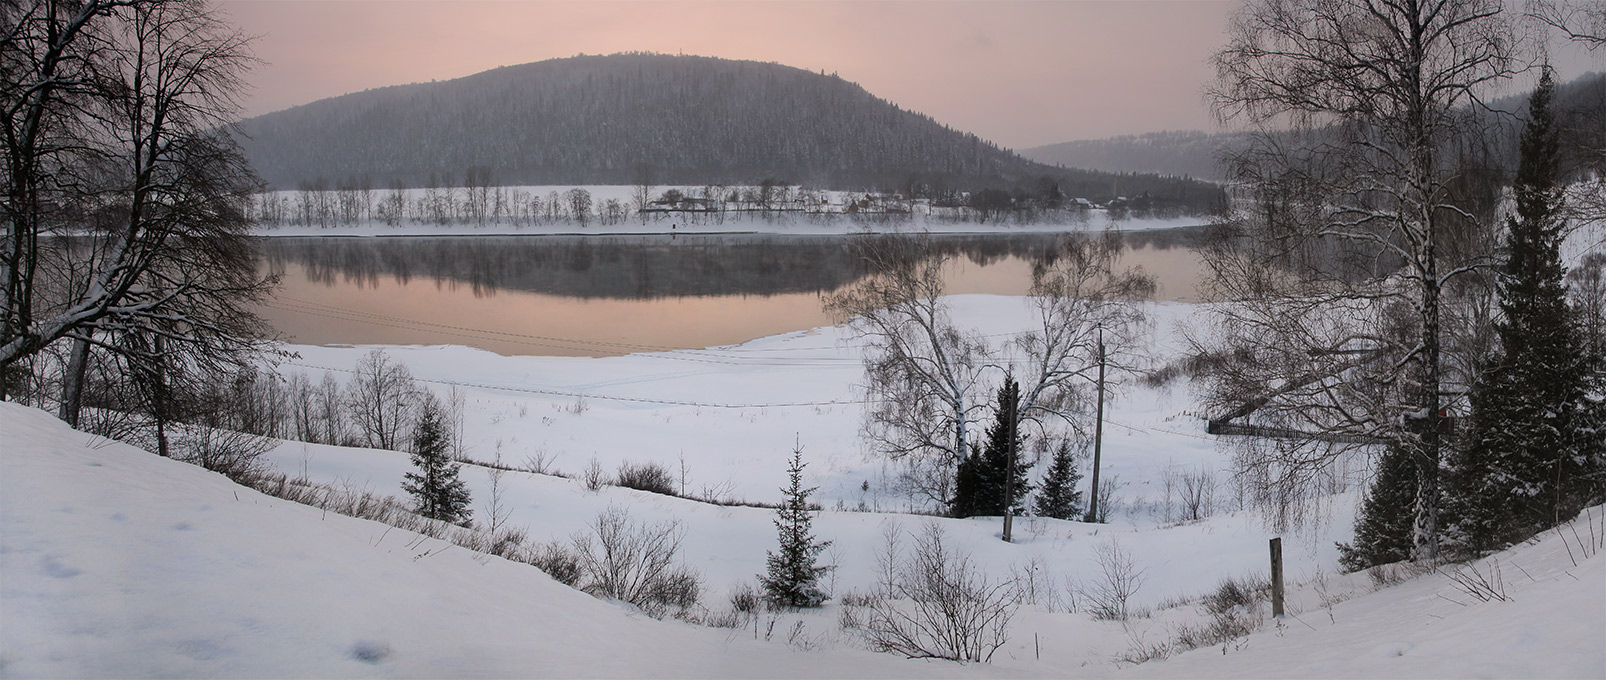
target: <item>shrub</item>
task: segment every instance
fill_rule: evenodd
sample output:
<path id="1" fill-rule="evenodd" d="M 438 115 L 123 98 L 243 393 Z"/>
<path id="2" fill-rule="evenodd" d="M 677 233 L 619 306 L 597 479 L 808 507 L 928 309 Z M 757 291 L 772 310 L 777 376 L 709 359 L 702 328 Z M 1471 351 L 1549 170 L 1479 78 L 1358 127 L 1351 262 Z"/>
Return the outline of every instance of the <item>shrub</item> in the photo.
<path id="1" fill-rule="evenodd" d="M 276 444 L 275 440 L 247 433 L 212 427 L 202 424 L 187 424 L 181 423 L 176 426 L 177 433 L 172 447 L 173 457 L 177 460 L 190 463 L 224 475 L 237 482 L 243 482 L 264 473 L 268 466 L 261 457 Z"/>
<path id="2" fill-rule="evenodd" d="M 674 475 L 663 465 L 655 462 L 635 463 L 626 462 L 621 464 L 614 485 L 647 492 L 673 496 L 677 495 Z"/>
<path id="3" fill-rule="evenodd" d="M 1007 640 L 1008 625 L 1017 607 L 1008 581 L 992 582 L 972 563 L 969 555 L 949 546 L 941 526 L 933 523 L 915 540 L 911 556 L 897 565 L 893 582 L 881 584 L 888 596 L 871 600 L 871 613 L 865 625 L 871 646 L 878 651 L 897 653 L 912 658 L 938 658 L 959 661 L 986 662 Z"/>
<path id="4" fill-rule="evenodd" d="M 764 601 L 758 591 L 751 583 L 744 583 L 730 593 L 729 602 L 732 611 L 744 614 L 753 614 L 758 612 Z"/>
<path id="5" fill-rule="evenodd" d="M 1202 603 L 1208 612 L 1214 615 L 1221 615 L 1232 611 L 1236 608 L 1248 609 L 1253 608 L 1262 597 L 1271 590 L 1269 580 L 1253 575 L 1240 580 L 1229 577 L 1223 580 L 1214 592 L 1204 597 Z"/>
<path id="6" fill-rule="evenodd" d="M 696 573 L 674 563 L 684 531 L 678 520 L 649 524 L 637 524 L 624 509 L 610 507 L 594 519 L 591 534 L 576 535 L 573 541 L 581 575 L 579 587 L 596 596 L 620 600 L 636 606 L 654 617 L 661 617 L 673 610 L 683 610 L 696 604 L 702 588 Z"/>
<path id="7" fill-rule="evenodd" d="M 1113 539 L 1096 547 L 1095 558 L 1099 571 L 1093 580 L 1077 584 L 1074 588 L 1078 597 L 1086 603 L 1086 610 L 1096 618 L 1103 620 L 1127 620 L 1134 613 L 1128 602 L 1143 584 L 1145 570 L 1138 568 L 1135 559 L 1121 547 L 1118 541 Z"/>
<path id="8" fill-rule="evenodd" d="M 606 475 L 596 458 L 592 458 L 584 470 L 581 475 L 581 479 L 587 490 L 592 491 L 599 491 L 606 483 Z"/>
<path id="9" fill-rule="evenodd" d="M 579 556 L 561 542 L 555 541 L 537 546 L 533 551 L 531 563 L 561 583 L 578 588 L 582 574 Z"/>

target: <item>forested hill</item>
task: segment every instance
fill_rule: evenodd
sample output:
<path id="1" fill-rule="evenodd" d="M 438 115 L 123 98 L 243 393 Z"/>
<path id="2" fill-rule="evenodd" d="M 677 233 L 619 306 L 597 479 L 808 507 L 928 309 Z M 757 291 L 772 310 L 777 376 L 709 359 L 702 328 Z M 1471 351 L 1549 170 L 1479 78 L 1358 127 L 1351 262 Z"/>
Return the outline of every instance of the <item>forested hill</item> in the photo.
<path id="1" fill-rule="evenodd" d="M 409 186 L 461 185 L 469 168 L 487 168 L 494 184 L 635 184 L 647 168 L 654 184 L 754 184 L 767 179 L 846 189 L 902 189 L 921 184 L 933 190 L 1038 189 L 1049 176 L 1066 196 L 1096 200 L 1148 194 L 1158 201 L 1200 202 L 1217 192 L 1213 186 L 1158 176 L 1122 176 L 1041 166 L 970 134 L 947 128 L 928 117 L 902 109 L 841 78 L 770 63 L 668 55 L 624 54 L 567 58 L 500 68 L 455 80 L 382 88 L 332 98 L 243 121 L 244 147 L 260 175 L 276 189 L 324 179 L 331 183 L 364 176 L 378 188 L 397 181 Z"/>

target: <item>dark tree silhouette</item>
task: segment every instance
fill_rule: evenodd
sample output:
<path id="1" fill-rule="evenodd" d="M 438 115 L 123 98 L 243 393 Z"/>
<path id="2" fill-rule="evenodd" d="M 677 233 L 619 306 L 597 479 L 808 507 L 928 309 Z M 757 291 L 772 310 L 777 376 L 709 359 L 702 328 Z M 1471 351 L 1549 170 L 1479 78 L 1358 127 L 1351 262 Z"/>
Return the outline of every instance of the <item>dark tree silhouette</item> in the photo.
<path id="1" fill-rule="evenodd" d="M 1029 471 L 1033 464 L 1021 461 L 1019 455 L 1023 438 L 1018 429 L 1019 385 L 1011 378 L 1006 378 L 1005 384 L 997 391 L 994 423 L 987 429 L 985 445 L 979 449 L 972 447 L 971 453 L 959 466 L 956 474 L 954 498 L 949 510 L 954 517 L 987 516 L 1003 516 L 1009 508 L 1018 513 L 1023 510 L 1021 502 L 1030 491 Z"/>
<path id="2" fill-rule="evenodd" d="M 1594 409 L 1588 398 L 1591 359 L 1568 299 L 1560 248 L 1565 232 L 1557 131 L 1551 108 L 1553 86 L 1547 70 L 1531 98 L 1529 118 L 1521 142 L 1521 160 L 1513 185 L 1516 213 L 1508 217 L 1504 264 L 1497 281 L 1501 318 L 1495 323 L 1500 345 L 1483 369 L 1471 395 L 1472 417 L 1465 444 L 1451 458 L 1446 503 L 1451 516 L 1450 539 L 1461 551 L 1476 554 L 1503 547 L 1569 518 L 1600 495 L 1603 437 L 1588 421 Z"/>

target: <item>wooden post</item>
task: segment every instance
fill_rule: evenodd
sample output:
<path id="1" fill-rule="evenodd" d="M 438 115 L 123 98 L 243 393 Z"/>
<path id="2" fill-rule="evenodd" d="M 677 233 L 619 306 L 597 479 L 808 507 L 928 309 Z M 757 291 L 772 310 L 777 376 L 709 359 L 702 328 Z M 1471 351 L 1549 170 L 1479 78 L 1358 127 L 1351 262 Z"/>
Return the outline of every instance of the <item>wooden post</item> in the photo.
<path id="1" fill-rule="evenodd" d="M 1101 455 L 1104 390 L 1105 349 L 1102 339 L 1102 327 L 1100 327 L 1098 338 L 1098 362 L 1095 430 L 1094 452 L 1090 489 L 1089 505 L 1084 520 L 1089 523 L 1101 522 L 1105 519 L 1098 514 L 1099 497 L 1099 487 Z"/>
<path id="2" fill-rule="evenodd" d="M 1012 542 L 1013 498 L 1014 493 L 1013 480 L 1016 470 L 1015 452 L 1016 432 L 1018 417 L 1018 392 L 1016 392 L 1017 399 L 1012 405 L 1008 414 L 1010 419 L 1010 437 L 1007 448 L 1008 456 L 1006 469 L 1005 502 L 1002 538 L 1004 542 Z M 1012 373 L 1008 379 L 1012 384 Z"/>
<path id="3" fill-rule="evenodd" d="M 1284 597 L 1282 551 L 1281 538 L 1271 538 L 1270 542 L 1272 605 L 1272 616 L 1277 619 L 1284 615 Z"/>

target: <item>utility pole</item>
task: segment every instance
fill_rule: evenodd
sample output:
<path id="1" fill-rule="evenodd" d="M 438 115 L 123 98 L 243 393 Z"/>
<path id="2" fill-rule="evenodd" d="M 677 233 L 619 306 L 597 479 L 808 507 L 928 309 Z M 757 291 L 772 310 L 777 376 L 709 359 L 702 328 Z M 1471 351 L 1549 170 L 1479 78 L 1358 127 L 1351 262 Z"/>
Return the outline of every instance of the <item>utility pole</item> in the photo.
<path id="1" fill-rule="evenodd" d="M 1013 495 L 1013 484 L 1016 466 L 1016 447 L 1019 400 L 1017 391 L 1013 403 L 1009 404 L 1010 429 L 1007 450 L 1008 454 L 1005 490 L 1005 513 L 1003 521 L 1003 541 L 1012 543 Z M 1006 384 L 1014 384 L 1011 375 Z"/>
<path id="2" fill-rule="evenodd" d="M 1086 522 L 1092 523 L 1102 521 L 1098 514 L 1099 490 L 1099 477 L 1101 457 L 1102 429 L 1105 377 L 1105 348 L 1102 338 L 1102 326 L 1098 331 L 1098 354 L 1097 395 L 1094 452 L 1091 480 L 1091 489 L 1089 505 L 1085 518 Z"/>

